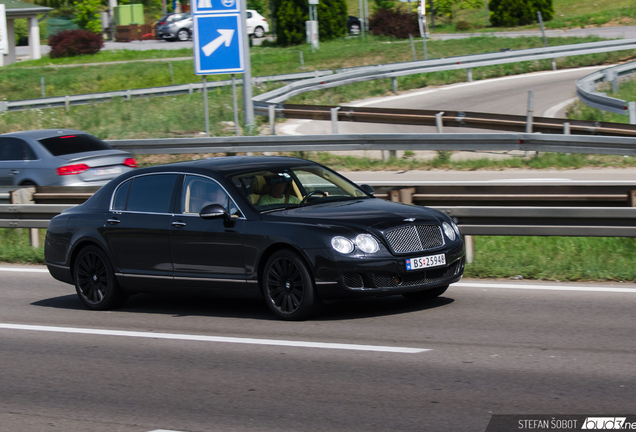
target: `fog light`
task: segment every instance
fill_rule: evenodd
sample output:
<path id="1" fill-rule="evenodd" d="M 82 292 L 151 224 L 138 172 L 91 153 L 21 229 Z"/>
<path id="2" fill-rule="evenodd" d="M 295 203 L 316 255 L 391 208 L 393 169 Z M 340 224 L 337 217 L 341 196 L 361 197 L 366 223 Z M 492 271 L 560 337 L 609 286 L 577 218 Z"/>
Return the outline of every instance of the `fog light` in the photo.
<path id="1" fill-rule="evenodd" d="M 396 285 L 400 285 L 404 282 L 403 281 L 402 277 L 398 275 L 394 277 L 394 282 Z"/>

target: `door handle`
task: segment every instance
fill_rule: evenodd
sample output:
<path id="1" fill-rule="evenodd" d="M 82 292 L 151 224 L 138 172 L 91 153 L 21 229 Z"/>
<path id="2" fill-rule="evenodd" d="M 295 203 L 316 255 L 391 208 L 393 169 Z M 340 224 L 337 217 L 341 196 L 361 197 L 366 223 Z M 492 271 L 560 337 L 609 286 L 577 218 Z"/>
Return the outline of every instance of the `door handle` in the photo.
<path id="1" fill-rule="evenodd" d="M 179 221 L 174 221 L 173 223 L 172 221 L 172 226 L 179 227 L 183 227 L 187 225 L 185 222 Z"/>
<path id="2" fill-rule="evenodd" d="M 121 222 L 119 219 L 115 218 L 111 218 L 107 220 L 108 223 L 112 225 L 113 225 L 117 224 Z"/>
<path id="3" fill-rule="evenodd" d="M 18 173 L 21 171 L 17 170 L 13 169 L 14 170 L 10 170 L 9 174 L 12 175 L 20 174 Z"/>

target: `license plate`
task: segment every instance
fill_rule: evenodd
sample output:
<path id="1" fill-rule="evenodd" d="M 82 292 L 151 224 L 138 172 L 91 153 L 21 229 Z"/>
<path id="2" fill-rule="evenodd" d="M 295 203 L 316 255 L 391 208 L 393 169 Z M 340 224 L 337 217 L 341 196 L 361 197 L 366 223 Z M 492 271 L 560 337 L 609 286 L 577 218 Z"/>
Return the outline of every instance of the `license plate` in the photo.
<path id="1" fill-rule="evenodd" d="M 414 258 L 406 259 L 406 271 L 417 270 L 444 265 L 446 264 L 445 258 L 445 254 L 436 255 Z"/>
<path id="2" fill-rule="evenodd" d="M 94 168 L 93 170 L 93 174 L 98 176 L 107 175 L 120 174 L 121 172 L 121 168 L 119 167 L 109 167 L 105 168 Z"/>

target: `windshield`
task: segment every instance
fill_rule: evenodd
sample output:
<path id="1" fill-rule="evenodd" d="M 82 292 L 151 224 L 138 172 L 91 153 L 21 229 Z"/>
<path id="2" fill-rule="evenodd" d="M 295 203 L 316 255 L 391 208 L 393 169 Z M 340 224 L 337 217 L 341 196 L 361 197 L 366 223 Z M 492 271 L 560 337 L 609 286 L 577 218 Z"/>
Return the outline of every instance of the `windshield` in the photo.
<path id="1" fill-rule="evenodd" d="M 299 167 L 274 170 L 265 170 L 242 174 L 232 177 L 232 182 L 250 203 L 259 211 L 269 211 L 312 204 L 363 198 L 368 198 L 369 195 L 344 178 L 333 172 L 320 166 Z"/>

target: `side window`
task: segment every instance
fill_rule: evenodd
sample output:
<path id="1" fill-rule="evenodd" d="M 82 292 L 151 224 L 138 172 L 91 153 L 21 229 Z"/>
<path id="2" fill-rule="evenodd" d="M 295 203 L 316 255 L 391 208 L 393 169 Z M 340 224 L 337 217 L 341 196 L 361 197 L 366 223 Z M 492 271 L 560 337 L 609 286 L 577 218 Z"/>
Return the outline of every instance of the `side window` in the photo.
<path id="1" fill-rule="evenodd" d="M 0 138 L 0 160 L 5 161 L 17 161 L 35 159 L 35 156 L 25 141 L 17 138 L 8 137 L 6 138 Z M 33 155 L 33 157 L 29 156 Z"/>
<path id="2" fill-rule="evenodd" d="M 121 211 L 126 210 L 126 206 L 129 192 L 132 184 L 132 180 L 129 180 L 120 186 L 116 191 L 114 196 L 112 209 Z"/>
<path id="3" fill-rule="evenodd" d="M 235 217 L 240 217 L 241 215 L 235 203 L 218 183 L 209 179 L 197 176 L 187 175 L 183 184 L 183 189 L 181 195 L 180 209 L 182 214 L 199 214 L 204 207 L 211 204 L 218 204 L 223 206 L 229 214 Z"/>
<path id="4" fill-rule="evenodd" d="M 130 211 L 156 213 L 171 213 L 170 204 L 175 183 L 178 176 L 177 174 L 156 174 L 137 177 L 133 179 L 129 194 L 126 210 Z"/>
<path id="5" fill-rule="evenodd" d="M 247 19 L 251 19 L 252 18 L 252 14 L 251 12 L 247 12 Z"/>

